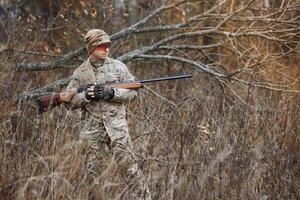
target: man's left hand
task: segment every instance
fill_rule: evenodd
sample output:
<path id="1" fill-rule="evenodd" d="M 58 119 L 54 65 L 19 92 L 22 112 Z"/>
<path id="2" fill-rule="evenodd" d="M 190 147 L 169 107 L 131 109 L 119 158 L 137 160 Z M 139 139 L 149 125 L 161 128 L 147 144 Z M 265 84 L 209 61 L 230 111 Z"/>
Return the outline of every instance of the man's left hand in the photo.
<path id="1" fill-rule="evenodd" d="M 86 99 L 93 100 L 108 100 L 113 98 L 114 96 L 114 91 L 111 87 L 103 85 L 104 84 L 95 84 L 97 85 L 92 85 L 88 87 L 86 92 L 88 97 L 90 97 Z"/>

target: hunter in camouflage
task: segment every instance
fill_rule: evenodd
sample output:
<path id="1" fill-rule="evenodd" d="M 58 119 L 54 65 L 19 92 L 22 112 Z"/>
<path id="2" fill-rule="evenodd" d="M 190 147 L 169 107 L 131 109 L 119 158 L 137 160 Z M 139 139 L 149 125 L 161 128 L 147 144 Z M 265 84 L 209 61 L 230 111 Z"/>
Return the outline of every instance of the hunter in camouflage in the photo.
<path id="1" fill-rule="evenodd" d="M 129 81 L 134 81 L 135 77 L 129 72 L 126 65 L 119 61 L 108 57 L 109 49 L 111 42 L 109 37 L 103 30 L 93 29 L 86 33 L 85 40 L 89 54 L 89 58 L 74 71 L 72 79 L 66 90 L 77 87 L 84 84 L 90 84 L 86 92 L 76 94 L 70 101 L 70 106 L 74 109 L 81 108 L 81 116 L 84 116 L 84 125 L 80 133 L 80 138 L 87 150 L 87 161 L 88 169 L 90 174 L 97 173 L 101 173 L 100 166 L 103 165 L 103 158 L 108 155 L 120 166 L 120 171 L 123 172 L 129 184 L 134 186 L 130 195 L 130 199 L 152 199 L 145 179 L 140 169 L 138 168 L 137 161 L 133 152 L 133 145 L 128 130 L 127 122 L 125 117 L 126 113 L 124 103 L 133 100 L 137 94 L 136 90 L 122 89 L 117 89 L 104 86 L 96 88 L 95 84 L 105 84 Z"/>

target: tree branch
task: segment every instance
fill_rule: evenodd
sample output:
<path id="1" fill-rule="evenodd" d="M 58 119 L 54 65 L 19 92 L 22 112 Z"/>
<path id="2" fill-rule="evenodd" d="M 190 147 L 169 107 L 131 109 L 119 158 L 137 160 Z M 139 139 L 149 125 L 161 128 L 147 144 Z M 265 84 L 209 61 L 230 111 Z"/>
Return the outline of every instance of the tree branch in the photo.
<path id="1" fill-rule="evenodd" d="M 65 63 L 83 54 L 86 50 L 85 48 L 80 48 L 80 49 L 70 52 L 62 57 L 58 59 L 53 62 L 32 63 L 22 63 L 17 66 L 18 71 L 19 70 L 26 71 L 42 71 L 54 69 L 62 67 Z"/>
<path id="2" fill-rule="evenodd" d="M 138 59 L 141 58 L 147 60 L 163 60 L 174 61 L 183 63 L 188 64 L 194 67 L 196 67 L 196 69 L 200 69 L 200 70 L 205 72 L 211 75 L 219 77 L 225 77 L 227 76 L 214 71 L 212 68 L 207 65 L 202 64 L 191 60 L 179 57 L 174 56 L 158 55 L 151 55 L 139 54 L 135 56 L 134 59 Z"/>
<path id="3" fill-rule="evenodd" d="M 70 82 L 71 78 L 72 77 L 67 77 L 69 78 L 59 80 L 40 88 L 28 91 L 22 92 L 21 94 L 17 95 L 17 100 L 28 100 L 33 99 L 39 96 L 51 93 L 51 91 L 59 91 L 63 88 Z"/>

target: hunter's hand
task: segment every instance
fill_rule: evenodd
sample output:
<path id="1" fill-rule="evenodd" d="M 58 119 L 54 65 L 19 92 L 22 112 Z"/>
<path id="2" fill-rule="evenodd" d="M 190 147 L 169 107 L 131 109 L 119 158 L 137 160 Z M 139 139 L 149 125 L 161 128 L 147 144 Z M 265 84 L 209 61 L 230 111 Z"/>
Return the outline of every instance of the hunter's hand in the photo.
<path id="1" fill-rule="evenodd" d="M 85 92 L 85 95 L 86 99 L 91 100 L 96 100 L 94 101 L 101 100 L 108 100 L 113 98 L 114 96 L 114 90 L 110 87 L 105 86 L 101 84 L 96 84 L 98 85 L 92 84 L 88 86 Z"/>

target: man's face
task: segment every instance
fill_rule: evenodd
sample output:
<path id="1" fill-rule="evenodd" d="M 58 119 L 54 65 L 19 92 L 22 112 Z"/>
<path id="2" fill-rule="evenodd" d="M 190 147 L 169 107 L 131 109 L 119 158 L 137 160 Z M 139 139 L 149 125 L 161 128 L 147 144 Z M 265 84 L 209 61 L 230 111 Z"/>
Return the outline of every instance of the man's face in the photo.
<path id="1" fill-rule="evenodd" d="M 105 59 L 108 55 L 109 54 L 110 46 L 111 44 L 109 43 L 105 43 L 107 44 L 102 44 L 96 47 L 92 54 L 96 59 L 97 57 L 97 60 L 101 60 Z"/>

